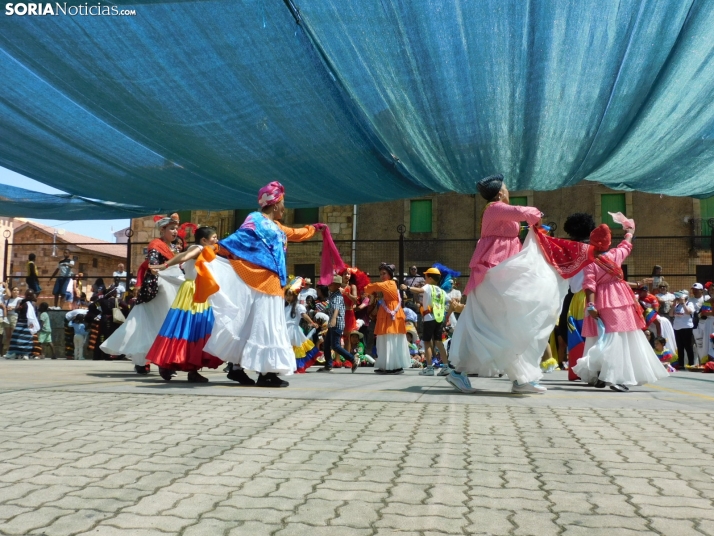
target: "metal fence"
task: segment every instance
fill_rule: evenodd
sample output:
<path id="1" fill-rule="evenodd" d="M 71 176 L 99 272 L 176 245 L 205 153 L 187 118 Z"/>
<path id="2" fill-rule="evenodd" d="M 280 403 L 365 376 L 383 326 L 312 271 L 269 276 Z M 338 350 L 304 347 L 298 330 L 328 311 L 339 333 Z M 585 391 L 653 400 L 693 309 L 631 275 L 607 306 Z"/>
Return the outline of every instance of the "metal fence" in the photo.
<path id="1" fill-rule="evenodd" d="M 345 262 L 350 263 L 354 260 L 357 266 L 376 279 L 380 262 L 387 262 L 397 265 L 401 273 L 406 275 L 409 266 L 416 265 L 421 272 L 435 262 L 439 262 L 461 272 L 460 283 L 464 287 L 469 274 L 469 264 L 477 241 L 473 239 L 443 240 L 415 240 L 404 238 L 401 242 L 402 253 L 400 257 L 400 240 L 375 240 L 339 241 L 335 242 Z M 629 280 L 633 281 L 651 277 L 654 265 L 662 266 L 662 273 L 672 289 L 689 288 L 693 282 L 713 280 L 711 236 L 671 237 L 635 237 L 632 254 L 627 258 L 623 268 Z M 321 246 L 319 241 L 289 244 L 287 257 L 289 273 L 311 277 L 319 273 Z M 613 237 L 613 246 L 622 238 Z"/>
<path id="2" fill-rule="evenodd" d="M 462 289 L 468 277 L 470 260 L 476 244 L 475 239 L 410 239 L 398 234 L 392 240 L 347 240 L 335 242 L 345 262 L 356 265 L 376 279 L 380 262 L 395 263 L 400 273 L 406 274 L 409 266 L 416 265 L 421 272 L 435 262 L 439 262 L 461 272 L 460 282 Z M 627 259 L 623 268 L 629 280 L 638 280 L 650 276 L 654 265 L 661 265 L 663 275 L 673 289 L 689 288 L 694 281 L 713 280 L 712 257 L 712 236 L 692 236 L 636 237 L 632 253 Z M 322 244 L 318 239 L 306 242 L 289 244 L 287 258 L 289 273 L 314 278 L 319 272 Z M 25 265 L 28 254 L 49 246 L 45 243 L 10 243 L 6 241 L 3 276 L 14 284 L 24 285 Z M 147 244 L 129 241 L 125 244 L 105 243 L 57 243 L 58 261 L 63 248 L 101 245 L 110 246 L 125 253 L 127 272 L 127 287 L 136 267 L 144 258 L 135 258 L 132 267 L 132 256 L 139 257 Z M 112 273 L 90 273 L 85 280 L 101 277 L 111 281 Z M 50 286 L 47 282 L 48 276 L 40 276 L 42 287 Z M 12 247 L 15 262 L 11 265 L 8 246 Z M 620 240 L 615 236 L 613 244 Z"/>

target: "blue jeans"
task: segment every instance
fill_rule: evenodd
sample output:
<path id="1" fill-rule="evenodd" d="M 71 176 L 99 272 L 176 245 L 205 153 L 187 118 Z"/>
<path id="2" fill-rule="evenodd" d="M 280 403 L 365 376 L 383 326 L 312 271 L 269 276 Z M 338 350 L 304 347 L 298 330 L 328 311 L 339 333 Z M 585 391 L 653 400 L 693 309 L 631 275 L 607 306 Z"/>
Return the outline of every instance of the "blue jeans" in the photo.
<path id="1" fill-rule="evenodd" d="M 332 351 L 333 350 L 345 359 L 351 363 L 354 363 L 354 357 L 347 350 L 343 348 L 341 344 L 342 330 L 337 328 L 328 328 L 328 330 L 323 345 L 323 351 L 325 359 L 325 368 L 332 368 L 333 364 Z"/>

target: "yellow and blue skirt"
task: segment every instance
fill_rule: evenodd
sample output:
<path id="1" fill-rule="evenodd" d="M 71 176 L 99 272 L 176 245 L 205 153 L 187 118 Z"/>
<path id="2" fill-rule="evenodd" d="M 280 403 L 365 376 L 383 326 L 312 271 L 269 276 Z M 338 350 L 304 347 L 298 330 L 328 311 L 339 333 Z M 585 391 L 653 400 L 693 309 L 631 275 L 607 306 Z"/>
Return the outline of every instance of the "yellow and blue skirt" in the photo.
<path id="1" fill-rule="evenodd" d="M 160 367 L 169 369 L 189 372 L 198 370 L 204 367 L 215 369 L 222 364 L 222 360 L 205 352 L 204 347 L 211 334 L 214 322 L 213 312 L 208 302 L 194 303 L 195 281 L 187 280 L 182 283 L 159 332 L 147 355 L 146 359 Z"/>

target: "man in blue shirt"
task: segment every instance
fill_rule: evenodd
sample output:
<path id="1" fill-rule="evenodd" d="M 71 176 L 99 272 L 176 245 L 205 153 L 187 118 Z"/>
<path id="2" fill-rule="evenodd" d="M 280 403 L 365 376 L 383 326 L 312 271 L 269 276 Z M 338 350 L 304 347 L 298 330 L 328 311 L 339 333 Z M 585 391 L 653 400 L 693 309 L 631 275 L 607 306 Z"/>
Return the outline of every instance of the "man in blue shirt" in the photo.
<path id="1" fill-rule="evenodd" d="M 333 364 L 332 349 L 350 363 L 353 374 L 358 367 L 358 365 L 352 354 L 342 347 L 341 342 L 342 335 L 345 327 L 345 306 L 343 297 L 341 293 L 342 277 L 338 275 L 334 275 L 332 284 L 329 285 L 328 307 L 326 312 L 330 318 L 328 325 L 328 330 L 323 345 L 323 351 L 325 359 L 325 366 L 317 371 L 320 372 L 331 372 Z"/>

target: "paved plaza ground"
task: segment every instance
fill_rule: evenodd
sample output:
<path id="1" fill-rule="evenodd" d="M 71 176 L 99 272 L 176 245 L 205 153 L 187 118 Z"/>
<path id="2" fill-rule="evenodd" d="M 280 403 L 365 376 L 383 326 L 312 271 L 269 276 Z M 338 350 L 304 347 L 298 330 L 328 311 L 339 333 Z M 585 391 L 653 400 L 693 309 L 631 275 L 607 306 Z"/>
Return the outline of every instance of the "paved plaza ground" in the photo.
<path id="1" fill-rule="evenodd" d="M 569 383 L 562 372 L 548 375 L 544 383 L 551 390 L 544 396 L 511 395 L 506 379 L 473 379 L 480 393 L 467 396 L 454 391 L 439 377 L 419 377 L 415 369 L 397 377 L 379 377 L 366 367 L 353 375 L 346 371 L 292 376 L 289 389 L 244 388 L 227 380 L 221 372 L 209 372 L 210 384 L 187 384 L 183 374 L 168 384 L 156 375 L 137 377 L 129 362 L 5 361 L 0 362 L 0 534 L 135 536 L 300 535 L 318 536 L 487 534 L 492 535 L 714 535 L 714 377 L 681 372 L 655 385 L 636 388 L 625 394 Z"/>

